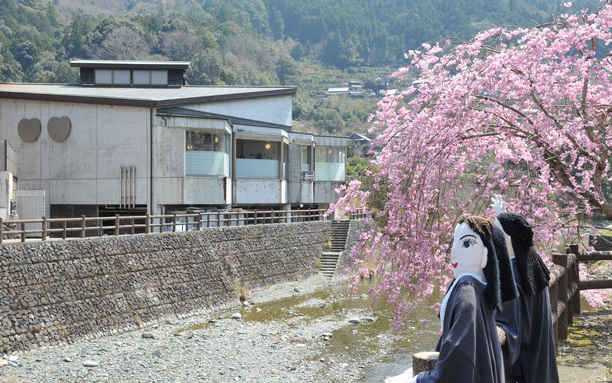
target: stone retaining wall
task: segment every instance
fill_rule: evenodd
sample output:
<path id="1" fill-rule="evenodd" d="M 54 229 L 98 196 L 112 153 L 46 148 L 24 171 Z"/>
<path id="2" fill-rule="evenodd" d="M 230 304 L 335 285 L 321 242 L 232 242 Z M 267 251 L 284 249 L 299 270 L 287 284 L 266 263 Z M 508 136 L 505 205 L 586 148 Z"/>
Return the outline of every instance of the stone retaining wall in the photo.
<path id="1" fill-rule="evenodd" d="M 174 318 L 223 310 L 240 306 L 239 295 L 242 288 L 255 288 L 305 277 L 316 272 L 316 264 L 331 230 L 330 222 L 310 222 L 206 229 L 199 231 L 12 244 L 0 245 L 0 343 L 5 352 L 63 343 L 138 329 L 140 325 L 158 321 L 163 318 Z"/>

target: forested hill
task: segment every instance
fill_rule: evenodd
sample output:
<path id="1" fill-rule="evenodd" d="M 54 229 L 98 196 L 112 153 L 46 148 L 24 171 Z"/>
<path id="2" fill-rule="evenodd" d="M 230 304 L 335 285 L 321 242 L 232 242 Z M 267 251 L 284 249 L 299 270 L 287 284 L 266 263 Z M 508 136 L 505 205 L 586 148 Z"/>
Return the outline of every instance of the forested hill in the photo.
<path id="1" fill-rule="evenodd" d="M 349 79 L 363 81 L 366 88 L 379 76 L 385 77 L 404 64 L 404 53 L 419 46 L 424 42 L 453 37 L 467 40 L 479 31 L 501 25 L 530 26 L 549 21 L 554 13 L 574 13 L 592 3 L 597 6 L 600 0 L 576 0 L 571 8 L 564 7 L 559 0 L 235 0 L 0 0 L 0 81 L 75 83 L 78 74 L 68 63 L 73 59 L 191 60 L 194 73 L 189 84 L 267 85 L 298 84 L 299 92 L 294 101 L 294 112 L 302 118 L 313 121 L 320 128 L 334 134 L 358 121 L 366 121 L 375 99 L 367 107 L 347 105 L 349 112 L 336 105 L 316 106 L 316 97 L 332 86 L 338 86 Z"/>
<path id="2" fill-rule="evenodd" d="M 181 55 L 197 54 L 200 48 L 208 48 L 223 57 L 234 44 L 224 40 L 238 38 L 259 39 L 283 42 L 292 41 L 284 46 L 294 59 L 311 58 L 340 69 L 352 66 L 384 66 L 397 67 L 402 64 L 404 53 L 426 41 L 433 41 L 448 37 L 468 39 L 481 30 L 500 25 L 528 26 L 549 21 L 554 13 L 570 11 L 557 0 L 301 0 L 94 0 L 85 2 L 81 0 L 54 0 L 50 3 L 39 0 L 1 0 L 0 5 L 0 54 L 2 58 L 0 80 L 34 80 L 35 71 L 30 68 L 40 62 L 42 54 L 47 61 L 51 52 L 59 60 L 76 57 L 86 59 L 121 52 L 106 52 L 93 44 L 110 44 L 109 35 L 116 39 L 139 36 L 148 45 L 130 53 L 141 56 L 158 54 L 170 59 L 189 59 L 193 57 L 172 57 L 172 49 L 164 46 L 164 41 L 175 31 L 193 32 L 195 39 L 183 40 L 192 50 Z M 239 72 L 226 75 L 224 82 L 245 80 Z M 577 11 L 590 1 L 575 1 L 572 10 Z M 250 54 L 249 49 L 235 51 L 240 54 Z M 121 29 L 124 33 L 111 34 L 112 29 Z M 259 46 L 261 41 L 248 41 Z"/>
<path id="3" fill-rule="evenodd" d="M 318 56 L 323 62 L 340 67 L 352 65 L 401 65 L 404 53 L 419 46 L 424 42 L 453 37 L 468 40 L 478 32 L 492 27 L 505 25 L 530 26 L 550 20 L 554 12 L 567 12 L 567 8 L 561 9 L 560 0 L 409 0 L 405 1 L 389 0 L 263 0 L 270 16 L 269 20 L 274 38 L 290 37 L 301 43 L 309 51 L 311 46 L 321 45 Z"/>
<path id="4" fill-rule="evenodd" d="M 295 59 L 311 54 L 326 64 L 341 68 L 357 65 L 401 65 L 404 53 L 419 46 L 426 41 L 433 41 L 448 37 L 455 37 L 466 40 L 479 31 L 493 27 L 505 25 L 528 26 L 549 21 L 554 13 L 568 12 L 560 0 L 335 0 L 143 0 L 95 0 L 85 2 L 81 0 L 52 0 L 62 14 L 70 14 L 117 15 L 147 11 L 177 12 L 192 23 L 202 23 L 209 26 L 219 23 L 234 22 L 244 29 L 252 31 L 265 39 L 282 40 L 289 37 L 297 42 L 292 54 Z M 573 10 L 577 11 L 589 3 L 597 3 L 597 0 L 574 0 Z"/>

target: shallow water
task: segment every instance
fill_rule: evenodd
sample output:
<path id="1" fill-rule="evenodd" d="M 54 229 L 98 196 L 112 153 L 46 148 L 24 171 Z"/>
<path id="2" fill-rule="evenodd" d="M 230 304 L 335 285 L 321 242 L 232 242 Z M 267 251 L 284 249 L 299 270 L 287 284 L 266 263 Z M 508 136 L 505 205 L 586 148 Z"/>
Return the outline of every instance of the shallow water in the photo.
<path id="1" fill-rule="evenodd" d="M 351 318 L 373 318 L 374 322 L 345 325 L 334 331 L 332 339 L 318 358 L 327 358 L 333 360 L 340 357 L 361 360 L 366 356 L 377 355 L 375 366 L 362 369 L 362 378 L 359 382 L 381 382 L 385 376 L 398 375 L 411 366 L 412 354 L 416 352 L 433 350 L 439 337 L 440 323 L 434 310 L 424 309 L 421 316 L 417 318 L 418 328 L 413 327 L 395 332 L 393 328 L 393 310 L 380 299 L 372 306 L 372 299 L 367 295 L 370 285 L 362 284 L 356 297 L 349 297 L 346 286 L 323 287 L 310 294 L 297 295 L 266 303 L 257 304 L 258 311 L 252 307 L 243 308 L 242 313 L 244 322 L 253 321 L 264 322 L 274 320 L 290 320 L 300 316 L 300 321 L 337 320 L 344 324 Z M 429 320 L 424 325 L 420 324 L 420 318 Z"/>

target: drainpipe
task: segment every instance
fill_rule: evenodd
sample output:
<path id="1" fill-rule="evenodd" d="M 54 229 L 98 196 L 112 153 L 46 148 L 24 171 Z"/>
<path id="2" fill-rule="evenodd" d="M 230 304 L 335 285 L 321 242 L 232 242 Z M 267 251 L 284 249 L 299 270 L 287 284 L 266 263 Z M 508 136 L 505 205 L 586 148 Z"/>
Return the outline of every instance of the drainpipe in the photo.
<path id="1" fill-rule="evenodd" d="M 155 214 L 153 210 L 153 124 L 154 108 L 150 108 L 150 167 L 149 171 L 150 185 L 150 196 L 148 212 L 152 215 Z"/>
<path id="2" fill-rule="evenodd" d="M 237 203 L 237 189 L 236 185 L 237 181 L 236 172 L 237 140 L 235 133 L 232 125 L 232 160 L 231 167 L 232 165 L 231 178 L 231 208 L 235 207 Z"/>

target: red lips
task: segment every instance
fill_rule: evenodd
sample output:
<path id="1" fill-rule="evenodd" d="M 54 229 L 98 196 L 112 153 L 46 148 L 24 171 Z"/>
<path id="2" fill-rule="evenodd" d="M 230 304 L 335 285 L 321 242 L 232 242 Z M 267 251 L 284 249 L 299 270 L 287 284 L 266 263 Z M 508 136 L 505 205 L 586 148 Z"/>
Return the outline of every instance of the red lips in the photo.
<path id="1" fill-rule="evenodd" d="M 459 263 L 452 263 L 450 264 L 454 267 L 452 268 L 456 268 L 458 264 Z"/>

